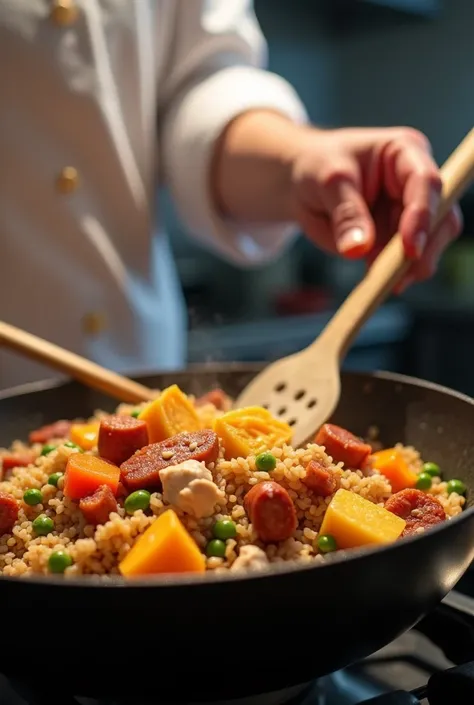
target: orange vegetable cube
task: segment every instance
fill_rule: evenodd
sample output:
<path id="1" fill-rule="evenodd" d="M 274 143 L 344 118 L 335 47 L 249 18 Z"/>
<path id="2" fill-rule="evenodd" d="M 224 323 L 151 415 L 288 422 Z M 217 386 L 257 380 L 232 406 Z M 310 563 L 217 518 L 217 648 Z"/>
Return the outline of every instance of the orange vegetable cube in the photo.
<path id="1" fill-rule="evenodd" d="M 73 424 L 70 429 L 70 439 L 84 450 L 91 450 L 97 446 L 100 423 L 98 422 L 91 422 L 93 423 L 81 424 Z"/>
<path id="2" fill-rule="evenodd" d="M 111 463 L 98 457 L 86 454 L 76 453 L 69 457 L 66 468 L 64 479 L 63 494 L 73 500 L 79 500 L 94 493 L 100 486 L 106 485 L 110 488 L 114 495 L 117 493 L 120 476 L 120 469 Z"/>
<path id="3" fill-rule="evenodd" d="M 120 564 L 120 572 L 126 577 L 156 574 L 188 573 L 193 572 L 200 573 L 205 571 L 205 559 L 192 537 L 188 533 L 176 514 L 172 509 L 168 509 L 142 534 Z"/>
<path id="4" fill-rule="evenodd" d="M 182 432 L 192 432 L 201 430 L 201 424 L 198 415 L 194 406 L 188 398 L 177 385 L 172 385 L 164 390 L 157 399 L 146 406 L 139 415 L 138 418 L 147 424 L 149 440 L 150 444 L 162 441 Z"/>
<path id="5" fill-rule="evenodd" d="M 410 470 L 400 451 L 394 448 L 390 448 L 376 452 L 371 457 L 373 468 L 377 470 L 387 478 L 391 485 L 393 493 L 399 492 L 404 489 L 415 487 L 418 479 L 418 475 Z"/>

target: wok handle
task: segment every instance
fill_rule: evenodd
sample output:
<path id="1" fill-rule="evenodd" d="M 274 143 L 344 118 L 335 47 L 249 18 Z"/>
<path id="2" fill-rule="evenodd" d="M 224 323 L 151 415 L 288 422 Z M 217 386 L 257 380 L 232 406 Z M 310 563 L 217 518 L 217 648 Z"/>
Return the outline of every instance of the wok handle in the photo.
<path id="1" fill-rule="evenodd" d="M 76 379 L 88 386 L 94 388 L 111 396 L 122 402 L 137 403 L 153 399 L 155 395 L 150 389 L 123 376 L 107 369 L 89 360 L 20 329 L 0 321 L 0 345 L 20 353 L 36 361 L 47 365 Z"/>
<path id="2" fill-rule="evenodd" d="M 392 238 L 374 262 L 372 266 L 358 286 L 354 289 L 327 325 L 317 342 L 323 338 L 336 351 L 340 360 L 344 357 L 352 342 L 365 322 L 379 306 L 392 292 L 394 287 L 408 270 L 411 262 L 405 255 L 401 234 L 397 233 Z M 432 230 L 440 223 L 474 180 L 474 127 L 447 160 L 441 169 L 442 187 L 441 200 L 432 224 Z"/>

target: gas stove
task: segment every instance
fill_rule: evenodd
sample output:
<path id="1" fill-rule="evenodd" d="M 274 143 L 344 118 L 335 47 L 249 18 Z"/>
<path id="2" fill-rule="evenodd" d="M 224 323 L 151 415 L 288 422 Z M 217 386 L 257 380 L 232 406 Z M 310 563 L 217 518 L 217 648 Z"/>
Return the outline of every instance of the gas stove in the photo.
<path id="1" fill-rule="evenodd" d="M 227 701 L 225 705 L 470 705 L 474 702 L 474 576 L 468 574 L 437 608 L 420 622 L 416 627 L 370 657 L 350 667 L 314 682 L 284 691 L 260 695 L 246 699 Z M 0 675 L 0 705 L 167 705 L 160 700 L 143 702 L 138 697 L 125 702 L 112 699 L 101 701 L 75 697 L 71 694 L 54 692 L 54 668 L 49 679 L 33 687 L 24 683 L 9 681 Z"/>

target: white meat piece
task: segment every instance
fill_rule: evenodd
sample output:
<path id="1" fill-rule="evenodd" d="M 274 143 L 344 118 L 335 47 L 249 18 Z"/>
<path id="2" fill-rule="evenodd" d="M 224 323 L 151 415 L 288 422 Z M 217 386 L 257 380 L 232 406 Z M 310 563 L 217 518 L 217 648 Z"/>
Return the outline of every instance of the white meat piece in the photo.
<path id="1" fill-rule="evenodd" d="M 232 565 L 230 570 L 245 570 L 247 571 L 260 570 L 268 566 L 269 561 L 264 551 L 255 545 L 243 545 L 239 551 L 239 555 Z"/>
<path id="2" fill-rule="evenodd" d="M 214 482 L 212 474 L 206 467 L 204 463 L 193 460 L 188 460 L 179 464 L 165 468 L 159 472 L 163 488 L 163 497 L 164 501 L 197 518 L 207 517 L 213 515 L 215 505 L 224 495 Z"/>

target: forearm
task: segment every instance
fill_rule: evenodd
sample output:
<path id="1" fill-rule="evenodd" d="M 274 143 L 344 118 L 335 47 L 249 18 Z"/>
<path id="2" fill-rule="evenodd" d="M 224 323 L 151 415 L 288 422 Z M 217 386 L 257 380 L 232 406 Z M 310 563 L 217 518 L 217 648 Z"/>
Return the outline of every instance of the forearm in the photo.
<path id="1" fill-rule="evenodd" d="M 294 123 L 289 119 L 278 113 L 265 110 L 252 110 L 240 115 L 228 125 L 216 146 L 211 172 L 211 192 L 218 211 L 223 215 L 242 222 L 291 222 L 294 218 L 294 209 L 291 197 L 291 173 L 295 155 L 299 149 L 301 141 L 306 135 L 308 128 Z"/>

